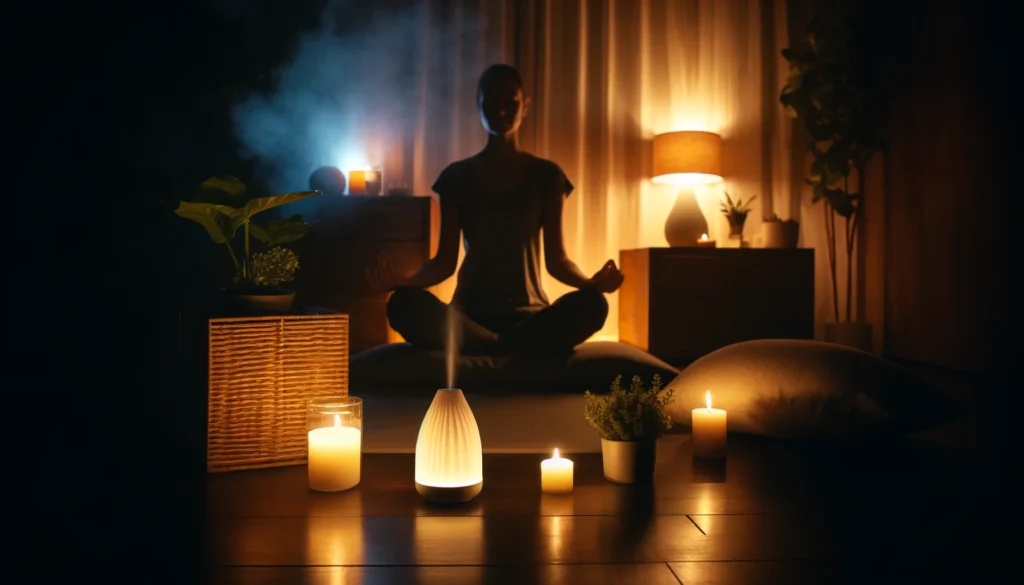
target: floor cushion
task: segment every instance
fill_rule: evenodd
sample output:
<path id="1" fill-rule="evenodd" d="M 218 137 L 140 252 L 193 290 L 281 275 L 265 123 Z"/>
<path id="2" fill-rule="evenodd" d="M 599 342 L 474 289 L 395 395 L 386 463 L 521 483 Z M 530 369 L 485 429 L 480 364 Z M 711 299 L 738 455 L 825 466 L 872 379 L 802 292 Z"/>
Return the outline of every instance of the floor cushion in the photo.
<path id="1" fill-rule="evenodd" d="M 722 348 L 702 357 L 684 369 L 667 387 L 675 391 L 668 410 L 675 422 L 690 426 L 692 409 L 705 406 L 705 393 L 710 390 L 714 407 L 727 410 L 728 431 L 768 436 L 804 438 L 858 438 L 905 433 L 928 428 L 951 420 L 963 412 L 963 408 L 940 390 L 922 380 L 906 369 L 869 353 L 835 344 L 803 340 L 772 340 L 744 341 Z"/>
<path id="2" fill-rule="evenodd" d="M 618 342 L 589 342 L 578 345 L 570 355 L 472 356 L 458 356 L 454 361 L 453 380 L 449 381 L 445 352 L 421 350 L 407 343 L 386 344 L 352 355 L 350 361 L 350 389 L 353 394 L 409 391 L 431 393 L 438 388 L 454 386 L 469 392 L 492 392 L 535 393 L 560 392 L 581 393 L 588 389 L 598 393 L 607 392 L 615 377 L 621 374 L 626 381 L 636 374 L 649 381 L 657 373 L 664 382 L 675 377 L 680 371 L 637 347 Z"/>

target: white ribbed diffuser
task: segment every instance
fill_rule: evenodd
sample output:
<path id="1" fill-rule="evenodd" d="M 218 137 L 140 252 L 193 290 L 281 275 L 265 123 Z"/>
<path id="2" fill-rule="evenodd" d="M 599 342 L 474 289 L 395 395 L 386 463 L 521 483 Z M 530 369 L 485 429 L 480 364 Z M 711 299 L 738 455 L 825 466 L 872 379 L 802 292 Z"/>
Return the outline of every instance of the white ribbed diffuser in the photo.
<path id="1" fill-rule="evenodd" d="M 482 488 L 482 446 L 478 426 L 468 403 L 460 389 L 438 389 L 422 423 L 417 440 L 415 455 L 415 480 L 418 493 L 430 501 L 446 503 L 465 502 L 479 494 Z"/>

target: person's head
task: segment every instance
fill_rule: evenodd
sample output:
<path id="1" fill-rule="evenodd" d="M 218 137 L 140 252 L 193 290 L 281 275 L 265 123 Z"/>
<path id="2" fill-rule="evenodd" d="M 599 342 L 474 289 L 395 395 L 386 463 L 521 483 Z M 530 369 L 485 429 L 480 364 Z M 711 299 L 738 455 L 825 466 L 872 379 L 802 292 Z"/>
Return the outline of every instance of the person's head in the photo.
<path id="1" fill-rule="evenodd" d="M 518 72 L 514 67 L 504 64 L 496 64 L 487 68 L 480 77 L 477 90 L 477 104 L 483 126 L 488 133 L 497 136 L 506 136 L 517 132 L 526 113 L 529 100 L 524 96 L 522 80 Z"/>

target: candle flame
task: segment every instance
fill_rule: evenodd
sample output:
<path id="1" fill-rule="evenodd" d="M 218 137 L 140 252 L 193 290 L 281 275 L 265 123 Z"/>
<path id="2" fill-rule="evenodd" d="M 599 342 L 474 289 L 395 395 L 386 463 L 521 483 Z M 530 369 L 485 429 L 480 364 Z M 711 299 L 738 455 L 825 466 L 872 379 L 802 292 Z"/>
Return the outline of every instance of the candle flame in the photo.
<path id="1" fill-rule="evenodd" d="M 707 409 L 711 409 L 712 407 L 712 403 L 710 390 L 707 390 L 706 395 L 706 403 Z"/>
<path id="2" fill-rule="evenodd" d="M 560 458 L 558 448 L 555 448 L 554 451 L 553 458 L 556 459 Z"/>
<path id="3" fill-rule="evenodd" d="M 335 414 L 334 421 L 334 427 L 341 427 L 340 415 L 339 414 Z"/>
<path id="4" fill-rule="evenodd" d="M 701 237 L 700 239 L 703 241 L 708 241 L 708 236 L 705 232 Z"/>

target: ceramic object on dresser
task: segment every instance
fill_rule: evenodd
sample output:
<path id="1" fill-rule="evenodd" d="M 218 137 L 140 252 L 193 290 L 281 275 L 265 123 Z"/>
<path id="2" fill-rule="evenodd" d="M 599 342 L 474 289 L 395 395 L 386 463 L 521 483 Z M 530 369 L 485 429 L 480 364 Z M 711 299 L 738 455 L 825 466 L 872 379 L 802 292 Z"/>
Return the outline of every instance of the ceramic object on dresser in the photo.
<path id="1" fill-rule="evenodd" d="M 871 323 L 850 321 L 848 322 L 826 323 L 825 328 L 825 341 L 838 344 L 857 349 L 873 354 L 873 332 Z"/>
<path id="2" fill-rule="evenodd" d="M 694 191 L 688 187 L 679 191 L 676 201 L 666 221 L 665 228 L 665 237 L 671 247 L 694 247 L 704 234 L 708 233 L 708 225 L 700 208 Z"/>
<path id="3" fill-rule="evenodd" d="M 786 249 L 796 248 L 798 244 L 799 234 L 799 223 L 794 220 L 787 220 L 783 221 L 776 218 L 767 218 L 762 225 L 763 244 L 765 248 Z"/>

